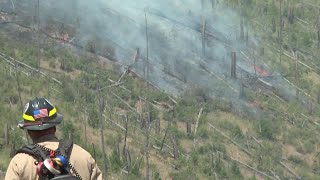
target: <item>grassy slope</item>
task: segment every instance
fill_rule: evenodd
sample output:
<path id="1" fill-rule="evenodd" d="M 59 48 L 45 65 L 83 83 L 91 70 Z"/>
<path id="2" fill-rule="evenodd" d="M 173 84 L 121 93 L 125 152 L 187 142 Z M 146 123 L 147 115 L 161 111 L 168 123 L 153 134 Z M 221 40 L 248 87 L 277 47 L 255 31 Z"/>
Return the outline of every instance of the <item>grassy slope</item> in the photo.
<path id="1" fill-rule="evenodd" d="M 308 120 L 301 115 L 305 110 L 298 103 L 292 102 L 288 104 L 266 97 L 258 93 L 249 92 L 256 103 L 262 108 L 270 110 L 270 116 L 253 119 L 232 112 L 228 103 L 215 99 L 206 99 L 204 91 L 196 90 L 181 98 L 177 98 L 178 104 L 174 115 L 163 110 L 154 110 L 161 121 L 161 129 L 160 134 L 155 134 L 153 128 L 150 133 L 158 139 L 162 139 L 168 122 L 171 122 L 168 136 L 164 142 L 172 146 L 170 139 L 171 135 L 177 136 L 178 144 L 181 152 L 190 156 L 188 160 L 182 156 L 176 160 L 172 158 L 170 149 L 164 148 L 163 153 L 151 147 L 150 156 L 152 174 L 155 179 L 158 175 L 163 179 L 178 178 L 196 179 L 217 178 L 238 179 L 255 177 L 259 179 L 263 177 L 239 165 L 229 158 L 232 157 L 273 176 L 275 174 L 281 178 L 294 176 L 278 162 L 280 161 L 285 164 L 297 174 L 305 179 L 317 179 L 320 165 L 317 156 L 320 142 L 317 137 L 319 128 L 314 122 L 319 122 L 317 105 L 313 115 L 309 115 L 312 121 Z M 44 46 L 42 66 L 46 72 L 64 82 L 64 87 L 52 83 L 49 85 L 61 93 L 50 90 L 50 99 L 65 116 L 65 125 L 60 127 L 59 132 L 62 137 L 70 132 L 74 134 L 77 143 L 81 144 L 94 155 L 93 147 L 91 141 L 95 146 L 96 158 L 102 168 L 102 162 L 98 132 L 95 120 L 95 113 L 90 114 L 89 123 L 93 124 L 94 128 L 87 126 L 87 145 L 84 140 L 84 120 L 89 116 L 83 112 L 83 107 L 86 103 L 87 112 L 97 108 L 97 99 L 94 91 L 97 78 L 94 74 L 100 72 L 99 81 L 109 86 L 108 78 L 116 80 L 120 75 L 114 66 L 108 64 L 104 66 L 93 57 L 86 54 L 75 55 L 64 49 L 57 50 Z M 1 85 L 2 83 L 0 110 L 4 114 L 0 119 L 0 128 L 3 129 L 4 123 L 9 123 L 12 129 L 20 118 L 20 112 L 17 89 L 16 76 L 9 76 L 9 69 L 1 60 Z M 131 126 L 140 126 L 136 120 L 137 116 L 130 112 L 127 107 L 106 90 L 104 94 L 113 112 L 110 117 L 116 122 L 124 126 L 122 119 L 117 113 L 129 113 L 130 122 L 128 138 L 128 145 L 130 150 L 132 162 L 136 162 L 134 167 L 138 167 L 140 160 L 143 156 L 144 135 L 140 131 Z M 35 67 L 36 51 L 21 38 L 17 40 L 6 31 L 1 31 L 0 50 Z M 120 169 L 125 166 L 123 159 L 117 159 L 114 147 L 119 143 L 121 148 L 123 144 L 123 132 L 108 122 L 105 134 L 107 145 L 107 151 L 110 170 L 108 175 L 123 179 Z M 35 76 L 20 76 L 23 103 L 35 96 L 48 96 L 48 80 L 44 78 Z M 141 80 L 130 75 L 124 78 L 125 86 L 132 91 L 132 95 L 118 88 L 113 89 L 117 94 L 126 99 L 131 106 L 136 106 L 138 101 L 137 96 L 145 94 L 146 86 Z M 278 60 L 279 56 L 274 50 L 267 48 L 263 59 L 279 70 L 285 72 L 290 80 L 294 80 L 291 70 L 292 64 L 290 59 L 283 56 L 281 65 Z M 185 125 L 185 120 L 189 119 L 193 120 L 192 129 L 194 128 L 198 111 L 201 107 L 205 109 L 200 119 L 197 135 L 197 147 L 193 147 L 194 136 L 186 134 Z M 314 96 L 317 92 L 316 84 L 319 80 L 319 75 L 315 72 L 307 73 L 305 69 L 301 75 L 301 79 L 308 79 L 304 89 Z M 265 41 L 261 44 L 277 44 L 276 33 L 270 34 L 263 33 L 261 27 L 252 25 Z M 174 105 L 165 95 L 151 88 L 150 94 L 148 99 Z M 13 130 L 11 136 L 17 146 L 25 144 L 26 140 L 21 131 Z M 209 122 L 240 145 L 250 153 L 248 154 L 208 126 Z M 0 167 L 5 170 L 9 161 L 8 155 L 9 147 L 1 151 L 1 158 Z M 275 5 L 275 10 L 270 11 L 264 16 L 255 16 L 256 21 L 269 22 L 279 6 Z M 133 170 L 130 178 L 144 177 L 145 164 L 142 160 L 140 171 Z M 59 67 L 64 58 L 71 71 L 62 71 Z M 250 19 L 261 5 L 257 3 L 256 7 L 249 11 Z M 317 53 L 316 46 L 312 43 L 309 48 L 309 52 Z M 296 34 L 301 33 L 299 25 L 293 25 Z M 152 139 L 150 147 L 162 144 Z M 307 10 L 305 19 L 313 20 Z M 10 105 L 8 97 L 12 98 L 17 102 Z M 299 34 L 297 41 L 303 42 L 303 35 Z M 272 2 L 263 1 L 266 5 L 272 6 Z M 288 43 L 285 37 L 283 42 Z M 288 29 L 284 29 L 285 34 Z M 50 68 L 50 72 L 45 70 Z M 108 107 L 106 113 L 108 115 Z"/>

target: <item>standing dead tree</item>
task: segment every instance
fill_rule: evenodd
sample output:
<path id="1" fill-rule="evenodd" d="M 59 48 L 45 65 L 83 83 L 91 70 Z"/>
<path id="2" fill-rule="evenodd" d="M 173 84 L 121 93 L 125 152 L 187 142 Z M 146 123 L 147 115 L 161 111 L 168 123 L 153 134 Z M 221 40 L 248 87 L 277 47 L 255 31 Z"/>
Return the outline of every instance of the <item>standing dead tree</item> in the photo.
<path id="1" fill-rule="evenodd" d="M 179 157 L 179 152 L 177 142 L 176 136 L 171 134 L 171 136 L 170 137 L 173 148 L 173 155 L 174 159 L 178 159 Z"/>
<path id="2" fill-rule="evenodd" d="M 168 121 L 168 124 L 166 129 L 165 134 L 161 142 L 160 152 L 161 151 L 162 151 L 165 139 L 166 139 L 167 134 L 170 127 L 170 121 Z"/>
<path id="3" fill-rule="evenodd" d="M 9 127 L 7 123 L 6 123 L 4 127 L 4 144 L 5 146 L 9 146 Z"/>
<path id="4" fill-rule="evenodd" d="M 244 40 L 244 21 L 242 17 L 240 20 L 240 40 Z"/>
<path id="5" fill-rule="evenodd" d="M 280 0 L 279 3 L 280 3 L 279 16 L 279 52 L 280 50 L 279 55 L 279 59 L 281 65 L 282 62 L 282 31 L 283 27 L 282 14 L 282 0 Z"/>
<path id="6" fill-rule="evenodd" d="M 198 114 L 198 117 L 197 118 L 195 127 L 194 132 L 194 139 L 193 146 L 195 147 L 196 142 L 196 138 L 197 130 L 199 124 L 199 120 L 202 114 L 203 110 L 203 108 L 201 108 Z"/>
<path id="7" fill-rule="evenodd" d="M 290 2 L 288 5 L 288 15 L 287 13 L 288 21 L 291 25 L 292 24 L 294 23 L 294 9 L 292 5 L 291 4 Z"/>
<path id="8" fill-rule="evenodd" d="M 239 98 L 243 98 L 245 96 L 244 89 L 244 81 L 242 77 L 242 73 L 241 75 L 240 86 L 239 94 Z"/>
<path id="9" fill-rule="evenodd" d="M 129 173 L 130 173 L 132 168 L 131 167 L 131 155 L 129 149 L 126 149 L 125 152 L 124 156 L 123 154 L 123 159 L 125 162 L 125 166 L 127 170 L 125 172 L 124 168 L 122 171 L 126 173 L 128 178 Z"/>
<path id="10" fill-rule="evenodd" d="M 187 134 L 191 134 L 191 121 L 189 118 L 186 122 L 186 128 Z"/>
<path id="11" fill-rule="evenodd" d="M 231 76 L 232 78 L 236 78 L 237 77 L 236 74 L 236 52 L 232 52 L 231 55 Z"/>
<path id="12" fill-rule="evenodd" d="M 320 28 L 319 26 L 317 33 L 318 43 L 317 47 L 320 48 Z"/>
<path id="13" fill-rule="evenodd" d="M 127 139 L 128 127 L 128 115 L 126 115 L 125 118 L 125 133 L 124 142 L 123 151 L 123 155 L 125 158 L 126 150 Z"/>
<path id="14" fill-rule="evenodd" d="M 147 115 L 148 116 L 146 122 L 145 134 L 146 138 L 145 146 L 145 150 L 146 166 L 146 179 L 149 180 L 150 178 L 150 171 L 149 156 L 149 134 L 150 118 L 150 112 L 148 112 Z"/>
<path id="15" fill-rule="evenodd" d="M 205 48 L 206 40 L 206 35 L 205 31 L 206 27 L 206 20 L 204 16 L 202 18 L 202 54 L 204 58 L 205 56 L 205 49 L 206 47 Z"/>
<path id="16" fill-rule="evenodd" d="M 157 119 L 155 122 L 155 132 L 156 134 L 160 134 L 160 128 L 161 130 L 160 126 L 160 122 L 161 123 L 160 119 Z"/>
<path id="17" fill-rule="evenodd" d="M 299 76 L 298 61 L 299 63 L 298 56 L 297 52 L 293 52 L 293 55 L 295 60 L 294 64 L 295 62 L 295 76 L 294 74 L 296 85 L 297 83 L 299 87 L 299 78 L 300 80 Z M 300 90 L 296 89 L 296 94 L 297 98 L 299 94 L 299 91 Z"/>
<path id="18" fill-rule="evenodd" d="M 36 17 L 37 29 L 36 34 L 37 32 L 37 68 L 39 74 L 41 69 L 40 68 L 40 0 L 37 0 L 36 11 Z"/>
<path id="19" fill-rule="evenodd" d="M 22 111 L 23 107 L 21 95 L 21 92 L 20 79 L 19 80 L 20 76 L 20 71 L 18 69 L 18 64 L 15 60 L 16 77 L 18 94 L 20 104 L 20 108 Z"/>
<path id="20" fill-rule="evenodd" d="M 150 112 L 150 107 L 148 103 L 146 103 L 147 108 L 147 118 L 143 118 L 143 117 L 140 119 L 146 120 L 145 133 L 146 138 L 145 147 L 145 151 L 146 169 L 146 180 L 149 180 L 150 178 L 150 173 L 149 154 L 149 131 L 151 119 Z M 146 52 L 147 72 L 147 76 L 144 72 L 144 78 L 146 79 L 147 83 L 147 92 L 149 92 L 149 65 L 149 43 L 148 28 L 148 24 L 147 15 L 145 11 L 145 26 L 146 44 Z M 145 102 L 147 102 L 147 98 L 145 96 Z M 144 67 L 144 71 L 145 73 L 145 69 Z M 142 114 L 143 116 L 143 113 Z"/>
<path id="21" fill-rule="evenodd" d="M 88 118 L 87 113 L 88 115 L 87 110 L 88 109 L 85 109 L 84 118 L 84 126 L 85 140 L 85 145 L 87 145 L 87 126 Z"/>
<path id="22" fill-rule="evenodd" d="M 101 95 L 100 86 L 99 77 L 98 79 L 97 91 L 98 95 L 99 111 L 100 128 L 100 132 L 101 144 L 104 166 L 103 165 L 104 169 L 103 177 L 104 179 L 106 178 L 107 170 L 107 161 L 105 151 L 104 131 L 104 117 L 103 115 L 105 107 L 105 98 Z"/>

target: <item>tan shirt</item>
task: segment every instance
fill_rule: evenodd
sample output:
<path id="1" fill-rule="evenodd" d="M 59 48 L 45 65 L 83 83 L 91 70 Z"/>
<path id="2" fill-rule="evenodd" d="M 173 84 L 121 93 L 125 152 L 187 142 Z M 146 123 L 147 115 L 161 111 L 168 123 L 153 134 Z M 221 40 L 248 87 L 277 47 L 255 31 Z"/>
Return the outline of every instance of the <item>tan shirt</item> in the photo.
<path id="1" fill-rule="evenodd" d="M 102 180 L 102 174 L 95 161 L 89 153 L 78 145 L 74 144 L 70 158 L 70 162 L 74 167 L 78 173 L 79 173 L 83 180 Z M 32 156 L 23 153 L 19 153 L 13 157 L 9 165 L 5 176 L 5 180 L 38 180 L 39 178 L 36 172 L 36 165 L 34 164 L 35 160 Z M 51 135 L 47 135 L 36 142 L 41 145 L 54 150 L 58 148 L 58 140 L 55 136 Z"/>

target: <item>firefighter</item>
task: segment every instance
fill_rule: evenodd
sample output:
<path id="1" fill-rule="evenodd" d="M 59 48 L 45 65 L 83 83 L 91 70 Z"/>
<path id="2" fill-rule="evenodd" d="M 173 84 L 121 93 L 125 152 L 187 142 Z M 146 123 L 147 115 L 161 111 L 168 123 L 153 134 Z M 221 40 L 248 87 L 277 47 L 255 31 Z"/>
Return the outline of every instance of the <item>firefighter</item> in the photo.
<path id="1" fill-rule="evenodd" d="M 56 130 L 56 126 L 62 122 L 63 118 L 62 114 L 58 114 L 56 109 L 47 99 L 43 98 L 36 98 L 26 103 L 23 114 L 23 121 L 17 125 L 22 129 L 26 129 L 33 142 L 40 147 L 46 147 L 42 149 L 56 150 L 59 145 L 59 139 L 55 135 Z M 72 174 L 84 180 L 102 180 L 102 174 L 95 161 L 89 153 L 78 145 L 73 144 L 70 156 L 69 163 L 73 168 L 74 172 Z M 11 160 L 9 165 L 5 176 L 5 180 L 34 180 L 39 179 L 41 175 L 39 174 L 37 165 L 39 166 L 40 163 L 36 161 L 35 157 L 29 154 L 23 153 L 17 153 Z"/>

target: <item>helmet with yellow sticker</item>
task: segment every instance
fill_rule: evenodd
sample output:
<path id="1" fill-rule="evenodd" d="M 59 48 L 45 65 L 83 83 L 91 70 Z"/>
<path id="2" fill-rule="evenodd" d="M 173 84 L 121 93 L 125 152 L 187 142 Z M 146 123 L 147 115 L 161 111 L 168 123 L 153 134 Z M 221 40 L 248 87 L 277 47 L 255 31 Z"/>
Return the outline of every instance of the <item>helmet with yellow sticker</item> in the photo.
<path id="1" fill-rule="evenodd" d="M 56 109 L 47 99 L 43 98 L 36 98 L 34 99 L 29 101 L 25 106 L 24 111 L 22 117 L 23 117 L 23 121 L 19 122 L 18 127 L 29 130 L 42 130 L 50 128 L 60 124 L 64 117 L 60 114 L 58 114 Z"/>

